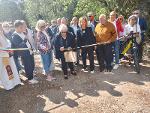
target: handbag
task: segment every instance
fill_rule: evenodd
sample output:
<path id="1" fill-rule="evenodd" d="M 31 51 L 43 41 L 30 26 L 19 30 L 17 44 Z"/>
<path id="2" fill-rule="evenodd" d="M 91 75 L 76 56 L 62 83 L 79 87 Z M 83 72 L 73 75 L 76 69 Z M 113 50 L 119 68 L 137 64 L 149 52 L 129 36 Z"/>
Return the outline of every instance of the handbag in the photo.
<path id="1" fill-rule="evenodd" d="M 64 51 L 65 62 L 76 62 L 77 60 L 76 52 L 72 51 L 66 51 L 65 53 Z"/>

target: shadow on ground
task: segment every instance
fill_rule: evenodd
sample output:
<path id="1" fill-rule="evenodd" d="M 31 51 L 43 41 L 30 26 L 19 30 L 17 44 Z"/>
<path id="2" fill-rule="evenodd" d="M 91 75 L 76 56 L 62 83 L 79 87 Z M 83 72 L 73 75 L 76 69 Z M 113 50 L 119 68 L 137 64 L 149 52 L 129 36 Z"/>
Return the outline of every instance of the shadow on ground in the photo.
<path id="1" fill-rule="evenodd" d="M 78 107 L 79 103 L 75 100 L 77 100 L 84 97 L 85 96 L 96 97 L 101 96 L 101 92 L 100 94 L 99 91 L 104 91 L 108 92 L 111 96 L 118 97 L 119 97 L 123 96 L 122 92 L 117 91 L 115 88 L 118 85 L 122 83 L 132 83 L 138 85 L 144 85 L 145 82 L 149 82 L 150 78 L 150 72 L 149 70 L 150 68 L 145 66 L 141 66 L 141 73 L 139 74 L 134 73 L 132 68 L 123 66 L 120 66 L 118 70 L 114 70 L 112 74 L 108 74 L 100 73 L 97 69 L 96 73 L 92 75 L 88 73 L 84 73 L 80 71 L 81 67 L 78 67 L 78 76 L 70 76 L 68 80 L 64 80 L 63 77 L 62 72 L 58 70 L 55 71 L 55 73 L 57 80 L 52 82 L 47 82 L 45 76 L 40 74 L 37 75 L 39 82 L 40 80 L 39 84 L 35 85 L 29 85 L 24 81 L 22 81 L 26 84 L 22 86 L 18 86 L 14 89 L 10 91 L 6 91 L 2 89 L 0 89 L 0 113 L 48 113 L 52 111 L 53 110 L 65 105 L 71 108 Z M 50 103 L 56 104 L 48 108 L 47 109 L 46 104 L 52 104 Z M 69 97 L 67 93 L 70 93 L 74 95 L 73 97 Z"/>

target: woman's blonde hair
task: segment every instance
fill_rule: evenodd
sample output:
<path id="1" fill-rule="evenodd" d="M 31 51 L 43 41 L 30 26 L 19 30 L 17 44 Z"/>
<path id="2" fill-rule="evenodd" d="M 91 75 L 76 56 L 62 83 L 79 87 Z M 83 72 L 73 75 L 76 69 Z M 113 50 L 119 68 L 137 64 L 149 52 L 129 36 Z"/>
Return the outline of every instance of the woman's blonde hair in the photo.
<path id="1" fill-rule="evenodd" d="M 88 20 L 86 16 L 82 16 L 84 17 L 80 17 L 79 20 L 79 24 L 80 28 L 82 25 L 82 21 L 85 20 L 87 23 L 87 28 L 89 23 L 88 24 Z"/>
<path id="2" fill-rule="evenodd" d="M 38 21 L 37 22 L 36 27 L 35 27 L 37 31 L 41 31 L 42 29 L 42 27 L 46 26 L 46 22 L 44 20 L 40 20 Z"/>

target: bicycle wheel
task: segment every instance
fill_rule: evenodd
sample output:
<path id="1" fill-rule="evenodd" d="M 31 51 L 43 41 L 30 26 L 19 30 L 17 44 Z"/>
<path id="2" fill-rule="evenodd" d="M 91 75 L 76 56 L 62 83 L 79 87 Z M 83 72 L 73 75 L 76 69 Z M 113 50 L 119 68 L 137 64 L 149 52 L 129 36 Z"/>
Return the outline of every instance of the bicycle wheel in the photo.
<path id="1" fill-rule="evenodd" d="M 134 67 L 135 70 L 139 75 L 140 71 L 139 58 L 138 59 L 139 55 L 138 54 L 138 50 L 135 46 L 135 48 L 133 48 L 133 55 Z"/>

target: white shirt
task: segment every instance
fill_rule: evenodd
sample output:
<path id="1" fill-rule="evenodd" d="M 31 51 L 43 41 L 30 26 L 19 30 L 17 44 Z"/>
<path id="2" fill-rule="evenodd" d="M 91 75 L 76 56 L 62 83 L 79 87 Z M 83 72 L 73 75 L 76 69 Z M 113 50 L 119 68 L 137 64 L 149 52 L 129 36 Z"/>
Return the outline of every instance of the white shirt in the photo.
<path id="1" fill-rule="evenodd" d="M 116 19 L 114 22 L 111 23 L 115 26 L 115 28 L 117 35 L 117 41 L 119 38 L 117 31 L 116 21 L 117 21 Z"/>
<path id="2" fill-rule="evenodd" d="M 6 48 L 4 49 L 8 48 L 11 48 L 11 44 L 9 40 L 4 36 L 0 36 L 0 48 Z M 9 56 L 8 52 L 4 51 L 0 51 L 0 57 L 9 57 Z"/>
<path id="3" fill-rule="evenodd" d="M 35 49 L 35 39 L 34 41 L 32 30 L 31 30 L 27 28 L 27 37 L 33 49 Z"/>
<path id="4" fill-rule="evenodd" d="M 128 23 L 125 27 L 124 31 L 124 35 L 128 35 L 132 30 L 133 32 L 134 33 L 139 32 L 140 35 L 141 31 L 139 24 L 134 24 L 136 25 L 132 26 L 129 24 Z"/>
<path id="5" fill-rule="evenodd" d="M 73 25 L 70 27 L 72 27 L 76 36 L 77 36 L 77 32 L 78 28 L 77 25 Z"/>

